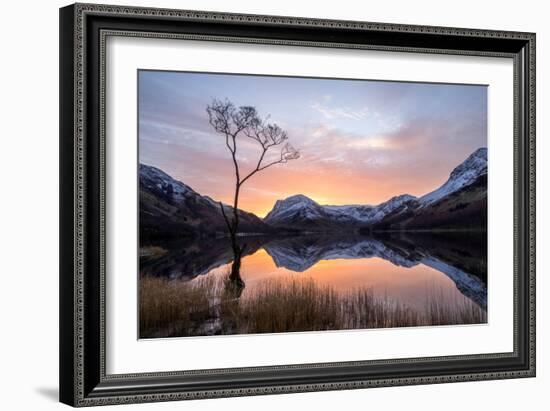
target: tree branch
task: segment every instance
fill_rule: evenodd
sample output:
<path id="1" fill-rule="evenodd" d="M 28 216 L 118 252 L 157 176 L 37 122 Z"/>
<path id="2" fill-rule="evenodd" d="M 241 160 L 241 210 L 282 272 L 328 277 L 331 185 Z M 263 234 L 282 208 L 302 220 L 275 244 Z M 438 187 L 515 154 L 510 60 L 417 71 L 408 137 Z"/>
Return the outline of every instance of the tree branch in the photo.
<path id="1" fill-rule="evenodd" d="M 228 218 L 227 217 L 227 216 L 224 209 L 223 203 L 221 201 L 219 202 L 222 214 L 227 226 L 230 233 L 232 233 L 232 229 L 233 230 Z"/>
<path id="2" fill-rule="evenodd" d="M 251 177 L 259 171 L 261 170 L 261 164 L 267 151 L 268 151 L 268 148 L 264 147 L 261 155 L 259 159 L 255 169 L 250 172 L 249 174 L 244 177 L 240 183 L 241 185 Z"/>
<path id="3" fill-rule="evenodd" d="M 266 155 L 271 148 L 278 146 L 288 140 L 287 133 L 276 124 L 267 122 L 269 117 L 262 120 L 253 106 L 241 106 L 237 109 L 229 100 L 222 101 L 214 98 L 206 110 L 209 118 L 209 122 L 216 132 L 224 135 L 226 146 L 231 155 L 235 173 L 235 188 L 233 206 L 233 216 L 231 222 L 220 202 L 221 211 L 234 243 L 239 224 L 238 207 L 239 195 L 241 186 L 255 174 L 276 164 L 281 164 L 300 157 L 300 153 L 288 143 L 282 146 L 279 159 L 263 165 Z M 237 138 L 240 133 L 258 142 L 262 149 L 260 156 L 254 169 L 241 179 L 239 163 L 237 159 Z"/>

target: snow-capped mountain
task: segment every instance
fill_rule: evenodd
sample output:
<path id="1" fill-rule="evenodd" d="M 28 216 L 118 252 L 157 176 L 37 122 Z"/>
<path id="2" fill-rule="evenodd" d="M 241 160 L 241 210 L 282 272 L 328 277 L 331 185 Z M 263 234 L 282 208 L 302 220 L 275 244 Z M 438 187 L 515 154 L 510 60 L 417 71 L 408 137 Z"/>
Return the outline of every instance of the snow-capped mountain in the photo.
<path id="1" fill-rule="evenodd" d="M 416 204 L 412 204 L 406 209 L 398 209 L 387 214 L 371 228 L 396 230 L 445 228 L 450 229 L 486 229 L 487 221 L 487 148 L 480 148 L 473 153 L 462 163 L 452 171 L 447 181 L 439 188 L 417 199 Z"/>
<path id="2" fill-rule="evenodd" d="M 422 214 L 434 216 L 434 206 L 440 208 L 442 200 L 457 197 L 449 203 L 451 210 L 435 210 L 442 215 L 450 211 L 453 215 L 448 215 L 437 224 L 447 224 L 449 216 L 453 218 L 453 224 L 461 223 L 463 215 L 476 207 L 476 214 L 480 209 L 479 205 L 464 211 L 473 200 L 479 200 L 486 196 L 487 148 L 480 148 L 473 153 L 462 163 L 452 171 L 449 178 L 441 187 L 419 198 L 406 194 L 397 196 L 377 205 L 321 205 L 304 195 L 296 195 L 277 201 L 274 207 L 264 219 L 266 223 L 276 227 L 291 227 L 314 231 L 319 230 L 330 230 L 338 228 L 350 228 L 359 229 L 369 227 L 383 226 L 387 228 L 404 228 L 403 223 L 416 225 L 415 216 Z M 430 225 L 430 221 L 422 221 L 421 226 L 426 228 Z M 470 193 L 474 187 L 477 189 L 474 199 Z M 474 221 L 478 221 L 481 217 L 475 216 Z"/>
<path id="3" fill-rule="evenodd" d="M 176 236 L 180 237 L 222 234 L 226 233 L 226 227 L 221 210 L 220 204 L 209 197 L 201 195 L 185 184 L 176 180 L 158 168 L 146 165 L 140 163 L 139 170 L 140 198 L 140 232 L 144 237 L 157 236 Z M 256 233 L 271 232 L 272 228 L 267 225 L 254 214 L 239 210 L 240 228 L 241 233 Z M 232 208 L 224 203 L 224 210 L 229 217 L 232 213 Z"/>
<path id="4" fill-rule="evenodd" d="M 424 206 L 435 202 L 442 198 L 467 186 L 473 183 L 481 176 L 487 174 L 487 148 L 480 148 L 473 153 L 462 163 L 452 171 L 448 180 L 439 188 L 419 198 L 419 202 Z"/>
<path id="5" fill-rule="evenodd" d="M 396 196 L 385 202 L 376 206 L 366 205 L 321 205 L 304 195 L 297 195 L 289 197 L 283 200 L 278 200 L 273 208 L 264 220 L 268 224 L 281 227 L 318 228 L 329 228 L 337 226 L 361 227 L 381 220 L 387 213 L 391 212 L 407 203 L 415 200 L 415 196 L 407 195 Z"/>
<path id="6" fill-rule="evenodd" d="M 241 210 L 239 214 L 241 223 L 239 229 L 240 233 L 266 233 L 274 230 L 331 231 L 354 231 L 368 229 L 393 229 L 468 228 L 483 228 L 486 224 L 487 178 L 487 148 L 479 148 L 450 173 L 449 179 L 439 188 L 419 198 L 406 194 L 396 196 L 378 205 L 321 205 L 301 193 L 276 202 L 273 208 L 263 220 L 252 214 Z M 143 232 L 158 235 L 178 235 L 191 232 L 224 233 L 226 229 L 219 203 L 207 196 L 201 195 L 185 184 L 176 180 L 158 168 L 141 164 L 139 168 L 140 184 L 140 222 Z M 224 205 L 227 214 L 231 214 L 231 207 Z"/>
<path id="7" fill-rule="evenodd" d="M 158 196 L 165 198 L 169 202 L 178 204 L 187 199 L 193 199 L 206 204 L 216 206 L 216 204 L 213 200 L 206 196 L 202 196 L 196 192 L 191 188 L 183 183 L 174 179 L 163 171 L 155 167 L 141 164 L 139 166 L 140 188 L 153 192 Z"/>

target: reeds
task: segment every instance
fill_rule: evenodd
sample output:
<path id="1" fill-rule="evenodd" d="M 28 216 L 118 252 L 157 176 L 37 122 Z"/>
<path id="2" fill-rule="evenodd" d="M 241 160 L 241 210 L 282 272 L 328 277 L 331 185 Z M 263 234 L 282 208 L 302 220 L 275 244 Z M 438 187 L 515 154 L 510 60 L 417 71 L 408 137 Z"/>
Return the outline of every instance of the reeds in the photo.
<path id="1" fill-rule="evenodd" d="M 156 337 L 196 335 L 200 330 L 194 329 L 215 316 L 215 311 L 212 306 L 212 301 L 216 293 L 216 280 L 211 277 L 202 278 L 193 283 L 146 276 L 139 279 L 139 313 L 140 337 L 144 338 L 151 337 Z"/>
<path id="2" fill-rule="evenodd" d="M 375 295 L 370 288 L 358 288 L 346 293 L 338 293 L 332 287 L 319 285 L 311 278 L 285 278 L 265 280 L 237 299 L 227 291 L 223 277 L 209 276 L 186 282 L 148 277 L 140 278 L 140 334 L 141 338 L 156 337 L 225 334 L 242 334 L 379 328 L 486 323 L 486 312 L 466 298 L 446 299 L 432 289 L 424 308 L 409 307 L 391 300 L 387 297 Z"/>

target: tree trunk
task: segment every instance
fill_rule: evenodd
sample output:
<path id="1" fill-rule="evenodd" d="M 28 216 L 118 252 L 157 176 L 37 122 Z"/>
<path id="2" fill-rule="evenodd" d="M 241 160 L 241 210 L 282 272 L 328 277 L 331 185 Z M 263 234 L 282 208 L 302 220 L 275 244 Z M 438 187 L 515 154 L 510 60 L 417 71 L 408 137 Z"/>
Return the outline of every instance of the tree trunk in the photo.
<path id="1" fill-rule="evenodd" d="M 233 251 L 234 256 L 229 277 L 229 280 L 234 283 L 240 287 L 244 288 L 245 284 L 241 277 L 240 272 L 242 255 L 244 251 L 244 246 L 243 248 L 236 246 Z"/>
<path id="2" fill-rule="evenodd" d="M 238 207 L 238 203 L 240 190 L 240 186 L 238 174 L 237 175 L 237 181 L 235 189 L 233 208 L 233 217 L 230 232 L 232 249 L 233 251 L 233 260 L 229 277 L 229 280 L 232 285 L 242 290 L 246 286 L 240 275 L 241 261 L 242 255 L 246 246 L 240 247 L 237 242 L 237 235 L 239 224 Z"/>

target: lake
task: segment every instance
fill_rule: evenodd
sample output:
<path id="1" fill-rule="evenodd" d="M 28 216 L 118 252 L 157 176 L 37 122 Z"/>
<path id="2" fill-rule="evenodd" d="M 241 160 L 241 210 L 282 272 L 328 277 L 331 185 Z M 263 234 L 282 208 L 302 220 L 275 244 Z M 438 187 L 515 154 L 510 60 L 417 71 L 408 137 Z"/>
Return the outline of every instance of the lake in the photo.
<path id="1" fill-rule="evenodd" d="M 328 290 L 335 295 L 348 296 L 366 289 L 374 299 L 383 302 L 383 306 L 401 307 L 412 312 L 424 313 L 437 305 L 438 312 L 479 311 L 486 314 L 487 300 L 487 251 L 485 234 L 456 233 L 402 233 L 390 235 L 304 235 L 280 237 L 252 236 L 239 239 L 245 250 L 240 273 L 246 287 L 238 297 L 241 305 L 258 298 L 260 292 L 265 300 L 266 284 L 293 284 L 297 281 L 307 281 L 322 290 Z M 173 288 L 174 284 L 190 287 L 197 287 L 208 282 L 220 284 L 227 276 L 232 258 L 228 240 L 223 238 L 160 243 L 143 247 L 140 251 L 140 277 L 162 279 Z M 453 315 L 453 320 L 428 320 L 438 324 L 486 322 L 486 315 L 466 319 L 464 315 Z M 191 323 L 195 330 L 191 335 L 217 333 L 197 326 Z M 209 314 L 203 320 L 213 325 L 211 309 L 206 308 Z M 160 336 L 174 336 L 174 332 L 160 332 Z M 231 333 L 238 333 L 233 323 Z M 177 334 L 189 334 L 180 330 Z"/>

